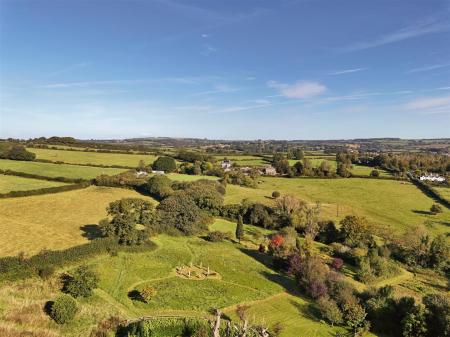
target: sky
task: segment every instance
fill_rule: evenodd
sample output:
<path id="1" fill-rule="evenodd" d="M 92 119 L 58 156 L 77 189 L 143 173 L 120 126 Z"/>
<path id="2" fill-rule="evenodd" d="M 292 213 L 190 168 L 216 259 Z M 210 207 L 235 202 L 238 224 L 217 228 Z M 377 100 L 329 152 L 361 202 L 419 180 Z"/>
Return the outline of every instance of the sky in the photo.
<path id="1" fill-rule="evenodd" d="M 229 0 L 225 1 L 175 0 L 0 0 L 0 138 L 27 138 L 45 136 L 72 136 L 83 139 L 101 139 L 162 136 L 219 139 L 341 139 L 383 137 L 422 138 L 450 137 L 450 0 L 278 0 Z"/>

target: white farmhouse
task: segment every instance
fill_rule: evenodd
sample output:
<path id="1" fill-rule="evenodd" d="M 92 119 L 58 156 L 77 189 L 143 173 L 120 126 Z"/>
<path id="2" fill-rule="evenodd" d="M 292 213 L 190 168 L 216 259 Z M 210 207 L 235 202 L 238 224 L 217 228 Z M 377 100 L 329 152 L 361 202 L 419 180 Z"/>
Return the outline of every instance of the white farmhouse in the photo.
<path id="1" fill-rule="evenodd" d="M 426 174 L 428 175 L 423 175 L 418 178 L 422 181 L 442 182 L 446 181 L 445 180 L 445 178 L 436 174 Z"/>
<path id="2" fill-rule="evenodd" d="M 221 166 L 223 170 L 227 172 L 230 171 L 233 164 L 230 160 L 224 160 L 221 162 Z"/>

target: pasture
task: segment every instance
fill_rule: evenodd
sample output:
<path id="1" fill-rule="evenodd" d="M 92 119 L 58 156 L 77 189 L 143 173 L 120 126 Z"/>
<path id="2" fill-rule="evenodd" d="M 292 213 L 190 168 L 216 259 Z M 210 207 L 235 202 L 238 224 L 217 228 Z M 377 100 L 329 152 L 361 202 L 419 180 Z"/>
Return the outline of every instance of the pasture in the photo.
<path id="1" fill-rule="evenodd" d="M 86 166 L 59 164 L 49 163 L 33 162 L 19 161 L 0 159 L 0 170 L 10 170 L 19 172 L 38 175 L 55 178 L 58 177 L 62 177 L 74 179 L 92 179 L 102 174 L 114 175 L 125 171 L 127 169 L 110 168 L 106 168 Z"/>
<path id="2" fill-rule="evenodd" d="M 447 233 L 450 222 L 450 211 L 445 208 L 443 213 L 436 215 L 431 215 L 428 210 L 434 202 L 411 183 L 392 180 L 382 180 L 358 178 L 338 179 L 280 178 L 268 177 L 262 177 L 258 179 L 259 183 L 256 189 L 246 188 L 228 184 L 225 199 L 225 203 L 237 203 L 246 198 L 253 201 L 257 201 L 270 204 L 274 202 L 270 195 L 276 190 L 284 194 L 291 194 L 310 203 L 321 202 L 323 217 L 338 220 L 349 214 L 356 214 L 365 216 L 373 223 L 390 227 L 395 230 L 405 231 L 413 226 L 427 223 L 431 231 L 435 233 Z"/>
<path id="3" fill-rule="evenodd" d="M 448 187 L 437 187 L 433 186 L 434 191 L 435 190 L 447 200 L 450 201 L 450 188 Z"/>
<path id="4" fill-rule="evenodd" d="M 160 248 L 151 252 L 139 254 L 120 254 L 116 257 L 101 257 L 92 262 L 101 279 L 99 293 L 111 303 L 115 303 L 125 313 L 130 316 L 179 314 L 192 315 L 205 315 L 213 308 L 223 308 L 227 314 L 233 315 L 235 306 L 240 303 L 261 304 L 263 309 L 263 319 L 270 327 L 279 322 L 286 326 L 280 337 L 290 337 L 295 329 L 301 328 L 316 333 L 310 336 L 328 336 L 331 332 L 339 330 L 317 321 L 311 314 L 310 302 L 300 297 L 289 295 L 285 291 L 293 291 L 295 284 L 294 280 L 276 273 L 266 266 L 258 253 L 252 252 L 228 242 L 218 243 L 210 243 L 198 238 L 179 238 L 160 236 L 155 240 Z M 220 279 L 192 280 L 180 278 L 173 271 L 178 266 L 192 263 L 209 267 L 220 274 Z M 152 285 L 157 291 L 155 297 L 148 303 L 134 300 L 128 296 L 130 292 L 143 285 Z M 270 320 L 266 317 L 273 308 L 277 313 Z"/>
<path id="5" fill-rule="evenodd" d="M 0 256 L 15 255 L 22 251 L 28 255 L 34 254 L 43 249 L 61 249 L 85 243 L 95 230 L 97 222 L 106 216 L 106 208 L 109 203 L 118 199 L 128 197 L 137 197 L 146 198 L 131 190 L 100 187 L 90 187 L 85 189 L 52 194 L 0 200 L 0 232 L 9 234 L 0 236 Z"/>
<path id="6" fill-rule="evenodd" d="M 58 162 L 58 161 L 71 164 L 100 165 L 113 166 L 113 165 L 130 167 L 134 168 L 138 166 L 140 160 L 144 161 L 146 165 L 150 165 L 156 160 L 156 156 L 152 155 L 127 154 L 115 153 L 84 152 L 80 151 L 74 151 L 56 150 L 48 149 L 28 148 L 29 151 L 35 153 L 38 159 L 48 160 L 54 162 Z"/>
<path id="7" fill-rule="evenodd" d="M 11 191 L 21 191 L 38 189 L 66 185 L 65 183 L 49 181 L 34 179 L 25 178 L 16 176 L 4 175 L 0 175 L 0 193 L 7 193 Z"/>

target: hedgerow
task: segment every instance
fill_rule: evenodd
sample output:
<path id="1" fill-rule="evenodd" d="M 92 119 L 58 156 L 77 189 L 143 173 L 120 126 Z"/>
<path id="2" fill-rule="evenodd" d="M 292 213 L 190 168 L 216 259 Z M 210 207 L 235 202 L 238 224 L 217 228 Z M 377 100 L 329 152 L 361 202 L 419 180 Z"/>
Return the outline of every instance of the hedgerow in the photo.
<path id="1" fill-rule="evenodd" d="M 118 244 L 114 238 L 100 238 L 88 243 L 62 250 L 48 251 L 43 251 L 29 258 L 24 258 L 20 256 L 0 258 L 0 282 L 5 281 L 13 281 L 37 276 L 50 266 L 55 268 L 59 268 L 72 263 L 83 261 L 88 258 L 103 254 L 114 253 L 119 251 L 132 252 L 141 252 L 155 249 L 156 245 L 149 241 L 140 245 L 132 246 L 126 246 Z"/>
<path id="2" fill-rule="evenodd" d="M 9 198 L 22 197 L 39 195 L 56 193 L 69 191 L 81 189 L 89 187 L 91 184 L 91 182 L 83 182 L 81 183 L 54 187 L 35 189 L 36 190 L 15 191 L 11 191 L 7 193 L 0 194 L 0 198 Z"/>
<path id="3" fill-rule="evenodd" d="M 10 170 L 1 170 L 0 168 L 0 174 L 16 176 L 27 178 L 42 180 L 51 181 L 61 182 L 72 183 L 77 183 L 88 182 L 90 181 L 85 179 L 79 178 L 75 179 L 71 178 L 61 177 L 51 177 L 33 174 L 21 172 Z"/>

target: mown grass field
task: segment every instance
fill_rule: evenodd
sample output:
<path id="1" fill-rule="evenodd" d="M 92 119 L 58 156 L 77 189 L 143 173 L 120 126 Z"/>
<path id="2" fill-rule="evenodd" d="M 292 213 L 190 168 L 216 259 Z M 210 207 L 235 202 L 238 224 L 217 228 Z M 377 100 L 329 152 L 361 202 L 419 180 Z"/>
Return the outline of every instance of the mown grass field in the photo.
<path id="1" fill-rule="evenodd" d="M 238 203 L 245 198 L 255 201 L 270 203 L 274 202 L 270 195 L 276 190 L 284 194 L 290 194 L 311 203 L 318 201 L 322 203 L 323 217 L 338 220 L 349 214 L 356 214 L 366 216 L 372 223 L 386 225 L 395 230 L 405 231 L 409 228 L 427 222 L 431 231 L 437 233 L 448 233 L 450 224 L 450 211 L 445 208 L 443 213 L 436 215 L 429 214 L 429 208 L 435 202 L 410 183 L 391 180 L 380 180 L 359 178 L 337 179 L 274 178 L 270 177 L 260 177 L 258 187 L 254 189 L 241 187 L 233 185 L 228 185 L 225 203 Z"/>
<path id="2" fill-rule="evenodd" d="M 34 162 L 29 162 L 19 161 L 0 159 L 0 170 L 9 170 L 31 174 L 39 175 L 49 177 L 62 177 L 74 179 L 92 179 L 101 174 L 114 175 L 125 171 L 127 169 L 107 168 L 85 166 L 61 164 Z"/>
<path id="3" fill-rule="evenodd" d="M 4 175 L 0 175 L 0 193 L 7 193 L 11 191 L 21 191 L 38 189 L 42 188 L 55 187 L 59 186 L 66 185 L 65 183 L 49 181 L 34 179 L 24 178 L 16 176 Z"/>
<path id="4" fill-rule="evenodd" d="M 126 197 L 137 197 L 146 198 L 131 190 L 99 187 L 90 187 L 85 189 L 60 193 L 0 200 L 0 231 L 5 234 L 0 236 L 0 256 L 15 255 L 22 251 L 29 255 L 37 253 L 43 249 L 61 249 L 84 243 L 88 241 L 86 234 L 91 233 L 98 221 L 106 216 L 106 207 L 111 202 Z"/>
<path id="5" fill-rule="evenodd" d="M 86 164 L 114 166 L 113 165 L 132 167 L 137 167 L 140 160 L 144 161 L 147 166 L 155 161 L 157 156 L 149 155 L 109 153 L 87 152 L 45 149 L 29 148 L 28 151 L 35 153 L 38 159 L 49 160 L 55 162 L 59 161 L 71 164 Z"/>

